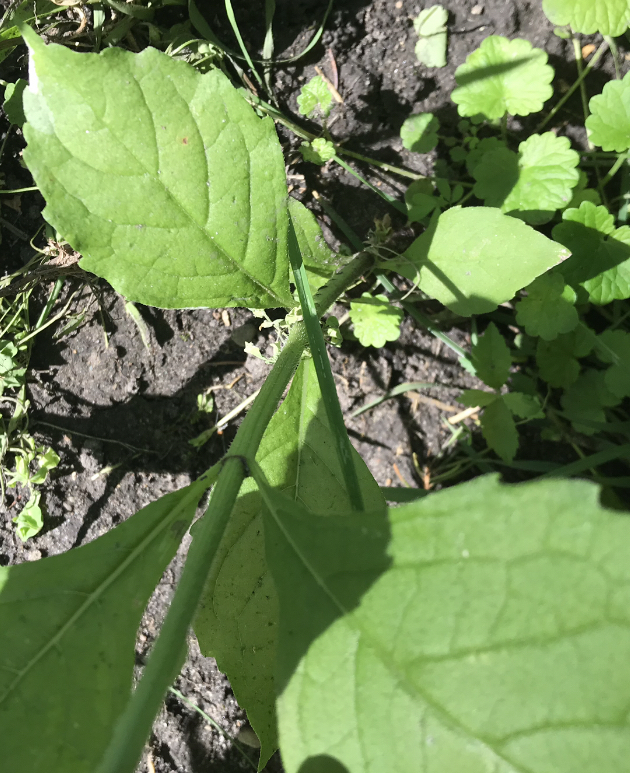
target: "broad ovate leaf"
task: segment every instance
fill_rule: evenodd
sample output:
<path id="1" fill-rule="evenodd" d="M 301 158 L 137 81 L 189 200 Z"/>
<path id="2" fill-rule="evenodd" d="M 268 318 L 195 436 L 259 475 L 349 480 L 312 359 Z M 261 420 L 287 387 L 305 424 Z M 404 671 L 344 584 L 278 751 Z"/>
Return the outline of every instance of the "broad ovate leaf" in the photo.
<path id="1" fill-rule="evenodd" d="M 542 6 L 545 14 L 552 23 L 559 25 L 569 25 L 577 32 L 585 34 L 592 34 L 598 32 L 604 35 L 618 36 L 623 34 L 630 24 L 630 0 L 543 0 Z"/>
<path id="2" fill-rule="evenodd" d="M 512 115 L 527 115 L 541 110 L 545 101 L 551 97 L 553 92 L 551 85 L 554 73 L 552 67 L 547 64 L 547 54 L 540 49 L 535 49 L 528 41 L 521 39 L 510 40 L 501 36 L 490 36 L 485 38 L 480 47 L 471 53 L 455 73 L 457 87 L 452 93 L 451 97 L 458 107 L 460 116 L 474 116 L 480 114 L 491 120 L 501 118 L 506 112 Z"/>
<path id="3" fill-rule="evenodd" d="M 191 522 L 207 484 L 202 481 L 156 500 L 119 526 L 88 545 L 32 563 L 0 568 L 0 736 L 2 740 L 2 769 L 13 772 L 84 773 L 95 770 L 109 741 L 116 722 L 131 695 L 134 671 L 136 633 L 147 602 Z"/>
<path id="4" fill-rule="evenodd" d="M 566 282 L 575 288 L 583 287 L 592 303 L 603 305 L 615 300 L 630 298 L 630 226 L 614 227 L 614 218 L 605 207 L 586 201 L 577 208 L 567 209 L 563 214 L 563 222 L 554 227 L 552 234 L 554 239 L 567 247 L 572 253 L 571 258 L 562 264 L 559 270 Z"/>
<path id="5" fill-rule="evenodd" d="M 573 188 L 578 184 L 579 174 L 576 168 L 579 162 L 579 154 L 570 148 L 570 139 L 548 132 L 541 135 L 534 134 L 520 144 L 518 154 L 504 147 L 485 154 L 474 168 L 473 175 L 477 181 L 474 190 L 475 195 L 489 206 L 499 207 L 503 212 L 512 213 L 533 225 L 540 225 L 551 220 L 556 210 L 563 208 L 570 202 Z"/>
<path id="6" fill-rule="evenodd" d="M 247 479 L 243 485 L 210 573 L 204 596 L 194 627 L 203 654 L 215 657 L 219 666 L 228 676 L 239 704 L 247 711 L 248 717 L 261 742 L 261 768 L 277 747 L 275 708 L 274 668 L 278 630 L 278 604 L 275 586 L 267 568 L 264 548 L 263 503 L 253 479 Z M 287 396 L 267 428 L 256 458 L 272 486 L 296 503 L 314 513 L 324 514 L 349 508 L 350 502 L 337 461 L 334 440 L 329 428 L 312 359 L 300 364 Z M 355 452 L 353 456 L 366 506 L 375 507 L 384 502 L 377 485 L 359 456 Z"/>
<path id="7" fill-rule="evenodd" d="M 45 217 L 82 257 L 81 267 L 108 280 L 127 299 L 159 307 L 237 306 L 258 307 L 292 306 L 288 278 L 286 188 L 283 156 L 271 119 L 261 120 L 218 69 L 205 74 L 150 47 L 136 55 L 118 48 L 107 48 L 100 54 L 81 54 L 59 45 L 46 45 L 31 30 L 23 31 L 30 49 L 30 85 L 24 93 L 26 150 L 23 155 L 47 203 Z"/>
<path id="8" fill-rule="evenodd" d="M 277 496 L 265 517 L 266 552 L 280 600 L 280 639 L 277 665 L 278 707 L 281 752 L 286 773 L 317 771 L 357 773 L 428 771 L 435 773 L 626 773 L 630 746 L 626 705 L 630 688 L 630 613 L 628 604 L 630 519 L 599 506 L 597 487 L 585 481 L 549 480 L 507 487 L 491 475 L 430 495 L 415 503 L 380 513 L 313 517 Z"/>
<path id="9" fill-rule="evenodd" d="M 404 316 L 403 310 L 393 305 L 386 295 L 379 295 L 373 296 L 368 293 L 363 293 L 361 297 L 351 302 L 349 315 L 354 327 L 355 334 L 363 346 L 383 347 L 389 341 L 396 341 L 400 335 L 400 325 Z"/>
<path id="10" fill-rule="evenodd" d="M 434 149 L 438 142 L 439 122 L 432 113 L 421 113 L 407 118 L 401 127 L 400 134 L 404 147 L 411 151 L 421 153 L 427 153 Z"/>
<path id="11" fill-rule="evenodd" d="M 495 208 L 479 207 L 453 207 L 433 220 L 431 226 L 405 251 L 404 258 L 385 264 L 413 281 L 417 281 L 422 290 L 458 314 L 465 316 L 493 311 L 499 304 L 511 299 L 517 291 L 528 285 L 538 276 L 567 258 L 571 253 L 518 219 L 505 215 Z"/>
<path id="12" fill-rule="evenodd" d="M 605 85 L 601 94 L 594 97 L 590 100 L 589 107 L 591 113 L 587 118 L 585 123 L 591 142 L 606 151 L 624 152 L 630 147 L 630 72 L 621 80 L 612 80 Z"/>
<path id="13" fill-rule="evenodd" d="M 558 335 L 568 333 L 575 329 L 579 322 L 578 312 L 575 308 L 576 294 L 572 288 L 565 284 L 562 274 L 551 272 L 538 277 L 527 289 L 527 296 L 519 301 L 516 305 L 516 319 L 518 324 L 524 326 L 528 336 L 538 336 L 547 341 L 555 339 Z"/>

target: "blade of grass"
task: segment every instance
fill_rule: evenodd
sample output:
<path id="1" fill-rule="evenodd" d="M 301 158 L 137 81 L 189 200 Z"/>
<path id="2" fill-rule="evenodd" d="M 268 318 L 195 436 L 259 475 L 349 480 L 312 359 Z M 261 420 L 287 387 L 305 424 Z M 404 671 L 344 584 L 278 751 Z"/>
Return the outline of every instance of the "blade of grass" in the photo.
<path id="1" fill-rule="evenodd" d="M 371 401 L 350 414 L 350 418 L 354 418 L 387 400 L 410 391 L 426 388 L 434 388 L 438 385 L 434 383 L 424 382 L 408 382 L 399 385 L 388 391 L 381 396 Z"/>
<path id="2" fill-rule="evenodd" d="M 348 436 L 340 406 L 324 338 L 313 298 L 311 292 L 293 224 L 289 215 L 289 233 L 288 240 L 289 256 L 301 306 L 310 348 L 330 428 L 333 434 L 340 466 L 348 494 L 353 510 L 359 511 L 363 509 L 363 502 L 357 474 L 352 456 L 352 447 Z"/>
<path id="3" fill-rule="evenodd" d="M 236 37 L 244 59 L 246 60 L 252 72 L 262 89 L 266 91 L 266 88 L 246 48 L 236 21 L 232 5 L 231 0 L 224 0 L 227 15 L 231 26 Z"/>

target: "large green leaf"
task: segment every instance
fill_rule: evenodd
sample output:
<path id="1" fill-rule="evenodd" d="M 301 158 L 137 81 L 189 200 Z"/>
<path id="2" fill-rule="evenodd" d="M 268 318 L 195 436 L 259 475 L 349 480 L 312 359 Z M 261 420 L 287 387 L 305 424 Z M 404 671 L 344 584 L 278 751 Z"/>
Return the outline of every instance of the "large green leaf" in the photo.
<path id="1" fill-rule="evenodd" d="M 32 563 L 0 568 L 0 730 L 3 772 L 13 773 L 92 773 L 109 741 L 113 728 L 131 694 L 136 633 L 147 602 L 190 523 L 207 484 L 199 482 L 149 504 L 121 525 L 86 546 Z"/>
<path id="2" fill-rule="evenodd" d="M 512 298 L 516 292 L 529 284 L 539 275 L 568 257 L 570 253 L 520 220 L 503 214 L 498 209 L 482 207 L 453 207 L 434 220 L 430 228 L 414 241 L 405 253 L 403 258 L 383 264 L 388 268 L 392 268 L 413 281 L 417 281 L 422 290 L 458 314 L 465 316 L 493 311 L 499 304 Z"/>
<path id="3" fill-rule="evenodd" d="M 268 560 L 279 594 L 281 615 L 278 661 L 278 710 L 281 750 L 286 773 L 361 773 L 422 771 L 428 773 L 626 773 L 630 754 L 630 725 L 627 709 L 630 686 L 630 519 L 599 507 L 597 487 L 585 482 L 561 480 L 505 486 L 488 476 L 444 491 L 384 514 L 311 517 L 272 494 L 274 508 L 265 521 Z"/>
<path id="4" fill-rule="evenodd" d="M 219 666 L 228 676 L 238 701 L 245 710 L 262 743 L 260 765 L 264 765 L 277 746 L 273 675 L 278 628 L 278 603 L 274 585 L 266 566 L 262 517 L 263 505 L 256 485 L 249 478 L 243 486 L 210 574 L 203 601 L 193 627 L 204 655 L 215 657 Z M 311 511 L 321 514 L 349 509 L 350 503 L 337 460 L 334 441 L 329 428 L 312 360 L 307 360 L 300 365 L 287 397 L 267 428 L 256 458 L 273 487 Z M 354 456 L 366 506 L 374 506 L 384 501 L 377 485 L 359 456 Z"/>
<path id="5" fill-rule="evenodd" d="M 587 34 L 598 32 L 604 35 L 618 36 L 623 34 L 630 24 L 630 0 L 542 0 L 543 11 L 554 24 L 563 25 L 571 25 L 576 32 Z"/>
<path id="6" fill-rule="evenodd" d="M 24 92 L 27 148 L 23 155 L 47 203 L 44 216 L 83 257 L 81 267 L 106 279 L 128 299 L 159 307 L 232 306 L 266 307 L 292 305 L 288 281 L 286 189 L 283 157 L 271 118 L 261 121 L 219 70 L 204 74 L 149 47 L 138 55 L 113 47 L 99 54 L 79 54 L 59 45 L 45 45 L 32 31 L 24 30 L 31 51 L 29 88 Z"/>

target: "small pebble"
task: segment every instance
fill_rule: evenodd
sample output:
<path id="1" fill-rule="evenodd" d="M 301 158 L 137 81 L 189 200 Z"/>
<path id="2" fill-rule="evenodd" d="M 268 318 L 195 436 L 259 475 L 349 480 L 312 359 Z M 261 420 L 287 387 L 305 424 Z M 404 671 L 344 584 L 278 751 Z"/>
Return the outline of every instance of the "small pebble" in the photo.
<path id="1" fill-rule="evenodd" d="M 484 6 L 480 4 L 477 4 L 472 7 L 471 12 L 472 15 L 480 15 L 482 14 L 484 10 Z"/>
<path id="2" fill-rule="evenodd" d="M 41 560 L 42 556 L 41 551 L 37 549 L 33 549 L 25 555 L 25 560 L 31 562 Z"/>

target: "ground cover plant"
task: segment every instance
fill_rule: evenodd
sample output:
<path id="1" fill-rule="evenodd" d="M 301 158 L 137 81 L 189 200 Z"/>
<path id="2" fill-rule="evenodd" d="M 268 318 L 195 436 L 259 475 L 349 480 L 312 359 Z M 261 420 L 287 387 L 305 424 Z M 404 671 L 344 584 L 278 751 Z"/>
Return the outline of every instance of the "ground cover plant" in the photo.
<path id="1" fill-rule="evenodd" d="M 630 133 L 618 108 L 630 97 L 628 78 L 613 81 L 591 101 L 587 127 L 598 150 L 581 154 L 610 167 L 592 188 L 568 139 L 541 128 L 516 141 L 506 117 L 538 113 L 552 94 L 547 56 L 525 41 L 489 36 L 460 69 L 453 97 L 462 118 L 458 137 L 442 137 L 433 115 L 406 126 L 403 141 L 418 153 L 442 140 L 458 173 L 415 181 L 399 206 L 422 233 L 402 251 L 392 248 L 386 221 L 355 256 L 322 253 L 319 225 L 301 203 L 287 198 L 284 161 L 272 120 L 257 113 L 219 68 L 204 72 L 150 47 L 137 54 L 115 48 L 88 55 L 44 43 L 29 27 L 19 27 L 30 49 L 29 87 L 23 91 L 27 165 L 47 202 L 45 218 L 80 255 L 83 268 L 105 279 L 129 301 L 165 308 L 229 306 L 283 310 L 277 357 L 225 457 L 188 486 L 158 499 L 106 535 L 63 555 L 0 570 L 0 721 L 8 770 L 133 771 L 167 688 L 180 668 L 191 623 L 202 649 L 216 655 L 261 741 L 261 769 L 279 744 L 286 771 L 453 770 L 557 771 L 626 769 L 627 751 L 629 524 L 625 514 L 602 508 L 596 483 L 562 478 L 627 455 L 622 402 L 629 393 L 627 335 L 622 302 L 630 296 L 624 201 L 611 201 L 615 175 L 625 169 Z M 331 374 L 323 328 L 333 339 L 338 328 L 327 316 L 333 303 L 363 276 L 372 277 L 370 289 L 348 301 L 355 335 L 367 347 L 395 340 L 404 311 L 424 323 L 412 300 L 427 296 L 475 325 L 471 351 L 459 350 L 462 365 L 489 387 L 463 393 L 462 404 L 477 412 L 486 442 L 505 464 L 513 465 L 519 439 L 514 417 L 559 432 L 596 436 L 602 446 L 570 469 L 545 465 L 546 478 L 511 487 L 488 475 L 439 491 L 381 489 L 349 442 Z M 132 694 L 134 640 L 144 605 L 210 489 L 170 611 L 136 689 Z M 607 10 L 604 34 L 620 34 L 630 20 L 628 9 L 612 2 L 579 6 Z M 549 2 L 549 17 L 580 32 L 594 32 L 593 21 Z M 317 84 L 309 85 L 302 100 L 305 112 L 328 107 Z M 334 143 L 324 135 L 305 139 L 316 155 Z M 621 491 L 625 481 L 596 474 L 591 476 Z M 606 327 L 593 325 L 593 309 L 602 309 Z M 274 112 L 258 100 L 259 113 Z"/>

